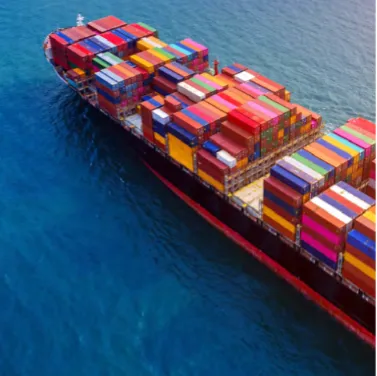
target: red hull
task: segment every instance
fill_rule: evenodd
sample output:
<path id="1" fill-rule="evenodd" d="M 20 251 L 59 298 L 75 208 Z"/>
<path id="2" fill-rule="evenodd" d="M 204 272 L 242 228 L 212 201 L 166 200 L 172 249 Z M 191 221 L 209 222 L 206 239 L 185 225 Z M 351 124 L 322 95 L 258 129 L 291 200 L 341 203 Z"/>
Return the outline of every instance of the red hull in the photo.
<path id="1" fill-rule="evenodd" d="M 161 175 L 145 162 L 146 166 L 171 190 L 199 214 L 215 227 L 273 271 L 278 275 L 289 283 L 309 299 L 313 301 L 324 309 L 333 317 L 345 326 L 349 330 L 353 332 L 364 341 L 375 348 L 375 336 L 338 308 L 290 273 L 284 268 L 273 260 L 267 255 L 245 239 L 235 231 L 231 229 L 193 200 L 181 191 Z"/>

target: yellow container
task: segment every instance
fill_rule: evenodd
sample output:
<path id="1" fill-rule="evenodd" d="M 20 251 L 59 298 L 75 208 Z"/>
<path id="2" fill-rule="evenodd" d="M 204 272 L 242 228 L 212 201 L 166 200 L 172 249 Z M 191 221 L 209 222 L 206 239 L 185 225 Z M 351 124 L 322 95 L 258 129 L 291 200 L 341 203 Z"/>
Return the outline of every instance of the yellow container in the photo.
<path id="1" fill-rule="evenodd" d="M 198 170 L 198 176 L 211 185 L 219 191 L 224 192 L 224 185 L 219 182 L 212 177 L 207 174 L 203 171 L 199 169 Z"/>
<path id="2" fill-rule="evenodd" d="M 73 70 L 78 74 L 79 74 L 80 77 L 82 77 L 86 75 L 84 70 L 83 70 L 79 68 L 74 68 Z"/>
<path id="3" fill-rule="evenodd" d="M 248 158 L 247 157 L 243 159 L 242 158 L 239 162 L 238 160 L 236 167 L 240 169 L 241 169 L 247 166 L 248 162 Z"/>
<path id="4" fill-rule="evenodd" d="M 266 206 L 263 206 L 263 214 L 264 214 L 269 217 L 282 226 L 287 230 L 293 234 L 295 234 L 296 230 L 295 226 L 284 218 L 276 213 L 272 210 Z"/>
<path id="5" fill-rule="evenodd" d="M 166 145 L 166 139 L 162 136 L 159 134 L 155 132 L 154 133 L 154 138 L 159 142 L 164 145 Z"/>
<path id="6" fill-rule="evenodd" d="M 346 261 L 351 264 L 356 268 L 363 272 L 366 275 L 374 280 L 375 280 L 375 270 L 370 267 L 355 257 L 351 254 L 347 252 L 345 252 L 344 257 L 345 261 Z"/>
<path id="7" fill-rule="evenodd" d="M 284 136 L 284 129 L 282 129 L 278 131 L 278 139 L 282 139 Z"/>
<path id="8" fill-rule="evenodd" d="M 139 105 L 137 105 L 136 108 L 137 113 L 140 114 L 141 112 L 141 106 Z"/>
<path id="9" fill-rule="evenodd" d="M 141 50 L 139 51 L 144 51 L 152 48 L 155 47 L 155 46 L 149 43 L 145 40 L 139 40 L 136 45 L 137 49 Z"/>
<path id="10" fill-rule="evenodd" d="M 292 125 L 296 123 L 296 115 L 292 115 L 290 118 L 290 125 Z"/>
<path id="11" fill-rule="evenodd" d="M 154 65 L 149 62 L 136 55 L 132 55 L 131 57 L 130 55 L 130 60 L 138 66 L 146 70 L 147 70 L 148 73 L 152 74 L 154 71 Z"/>
<path id="12" fill-rule="evenodd" d="M 363 216 L 374 223 L 376 223 L 376 217 L 375 213 L 372 212 L 372 211 L 368 211 L 364 213 Z"/>
<path id="13" fill-rule="evenodd" d="M 149 40 L 160 45 L 161 47 L 165 47 L 169 45 L 167 44 L 161 40 L 153 36 L 151 36 L 147 38 Z"/>
<path id="14" fill-rule="evenodd" d="M 285 92 L 284 99 L 288 102 L 290 102 L 291 97 L 291 93 L 287 90 L 285 90 Z"/>
<path id="15" fill-rule="evenodd" d="M 353 157 L 353 164 L 358 164 L 359 160 L 359 153 L 353 149 L 331 137 L 331 136 L 326 135 L 322 137 L 325 141 L 342 150 L 349 154 Z"/>
<path id="16" fill-rule="evenodd" d="M 192 148 L 184 143 L 180 140 L 168 132 L 168 139 L 169 155 L 178 162 L 190 170 L 194 172 L 194 158 L 193 158 L 196 148 Z"/>

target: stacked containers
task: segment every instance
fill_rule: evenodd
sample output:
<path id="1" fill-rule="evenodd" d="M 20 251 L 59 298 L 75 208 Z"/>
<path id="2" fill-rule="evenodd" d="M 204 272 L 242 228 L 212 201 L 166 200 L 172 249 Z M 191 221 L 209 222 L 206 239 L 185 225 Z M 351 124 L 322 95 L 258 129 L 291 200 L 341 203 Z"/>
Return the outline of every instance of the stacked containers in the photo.
<path id="1" fill-rule="evenodd" d="M 219 191 L 222 192 L 226 192 L 226 184 L 227 178 L 230 172 L 230 169 L 228 165 L 219 160 L 216 156 L 220 151 L 216 145 L 210 143 L 206 145 L 206 149 L 200 149 L 197 153 L 197 173 L 199 177 Z"/>
<path id="2" fill-rule="evenodd" d="M 264 185 L 263 214 L 266 218 L 266 222 L 292 241 L 296 241 L 297 229 L 297 225 L 301 223 L 302 209 L 302 205 L 311 198 L 316 196 L 324 189 L 325 183 L 325 176 L 316 168 L 310 164 L 305 164 L 296 158 L 287 156 L 278 161 L 275 166 L 271 169 L 270 178 Z M 288 198 L 289 194 L 295 200 Z"/>
<path id="3" fill-rule="evenodd" d="M 355 180 L 362 181 L 367 179 L 369 173 L 370 167 L 370 163 L 374 160 L 376 155 L 375 134 L 375 125 L 367 120 L 360 118 L 356 119 L 350 119 L 345 125 L 340 127 L 334 131 L 337 135 L 345 139 L 358 147 L 363 148 L 365 152 L 365 156 L 363 165 L 359 166 L 359 170 L 355 173 L 356 175 Z"/>
<path id="4" fill-rule="evenodd" d="M 166 127 L 171 121 L 171 117 L 174 112 L 164 105 L 163 107 L 153 110 L 152 112 L 153 132 L 154 142 L 161 150 L 166 151 Z"/>
<path id="5" fill-rule="evenodd" d="M 374 159 L 370 165 L 369 177 L 368 184 L 366 188 L 366 194 L 371 197 L 375 199 L 376 197 L 376 184 L 375 180 L 376 172 L 376 162 Z"/>
<path id="6" fill-rule="evenodd" d="M 103 33 L 107 31 L 121 27 L 126 25 L 127 24 L 123 21 L 115 17 L 110 15 L 110 16 L 105 17 L 88 23 L 88 27 L 97 32 L 98 33 Z"/>
<path id="7" fill-rule="evenodd" d="M 186 49 L 189 49 L 195 51 L 195 55 L 193 59 L 188 63 L 188 67 L 198 73 L 204 72 L 208 69 L 209 65 L 208 56 L 208 48 L 193 40 L 189 38 L 186 38 L 179 43 Z"/>
<path id="8" fill-rule="evenodd" d="M 86 38 L 94 36 L 95 32 L 91 30 L 84 26 L 79 26 L 71 28 L 58 31 L 50 35 L 50 41 L 54 63 L 59 66 L 63 67 L 64 69 L 68 70 L 70 66 L 69 66 L 66 54 L 66 51 L 68 46 Z"/>
<path id="9" fill-rule="evenodd" d="M 198 139 L 197 135 L 188 131 L 182 127 L 172 122 L 166 125 L 167 145 L 169 156 L 186 168 L 192 172 L 196 172 L 196 152 L 198 148 Z"/>
<path id="10" fill-rule="evenodd" d="M 178 63 L 173 62 L 166 65 L 158 69 L 156 73 L 158 76 L 153 78 L 152 85 L 153 89 L 160 94 L 166 96 L 173 93 L 177 90 L 177 84 L 193 76 L 194 72 L 182 65 Z"/>
<path id="11" fill-rule="evenodd" d="M 153 120 L 152 111 L 156 109 L 161 108 L 164 104 L 164 100 L 162 96 L 158 95 L 148 99 L 140 104 L 140 110 L 143 126 L 143 134 L 145 138 L 151 142 L 155 142 L 154 141 Z"/>
<path id="12" fill-rule="evenodd" d="M 142 73 L 125 62 L 111 66 L 96 73 L 95 76 L 95 83 L 98 95 L 98 100 L 100 107 L 106 110 L 114 117 L 118 118 L 129 111 L 135 108 L 141 97 L 145 94 L 145 90 L 143 86 L 143 77 Z"/>
<path id="13" fill-rule="evenodd" d="M 236 80 L 241 83 L 251 82 L 256 84 L 281 98 L 281 99 L 285 99 L 286 95 L 286 91 L 284 86 L 275 82 L 248 68 L 236 63 L 233 64 L 222 69 L 222 73 L 228 75 Z"/>
<path id="14" fill-rule="evenodd" d="M 376 246 L 375 240 L 376 236 L 376 225 L 375 206 L 373 206 L 360 216 L 354 221 L 354 228 L 348 233 L 346 242 L 344 258 L 342 270 L 343 277 L 347 279 L 366 293 L 375 299 L 375 268 Z"/>
<path id="15" fill-rule="evenodd" d="M 120 37 L 111 31 L 101 34 L 100 36 L 108 41 L 114 45 L 114 48 L 110 51 L 117 56 L 122 58 L 128 55 L 128 45 L 126 40 Z"/>
<path id="16" fill-rule="evenodd" d="M 264 185 L 263 189 L 264 193 L 263 204 L 263 221 L 287 238 L 294 242 L 296 241 L 296 230 L 297 226 L 300 222 L 303 200 L 303 196 L 302 192 L 299 192 L 299 186 L 296 184 L 292 184 L 294 181 L 289 185 L 282 181 L 282 177 L 276 173 L 275 176 L 270 176 L 264 180 Z M 285 178 L 289 177 L 289 175 L 285 174 Z M 284 172 L 276 171 L 282 174 Z"/>
<path id="17" fill-rule="evenodd" d="M 371 198 L 347 184 L 343 182 L 334 185 L 324 192 L 310 201 L 304 204 L 302 221 L 301 238 L 301 247 L 335 271 L 338 267 L 339 255 L 344 252 L 347 232 L 351 230 L 354 220 L 375 203 Z"/>

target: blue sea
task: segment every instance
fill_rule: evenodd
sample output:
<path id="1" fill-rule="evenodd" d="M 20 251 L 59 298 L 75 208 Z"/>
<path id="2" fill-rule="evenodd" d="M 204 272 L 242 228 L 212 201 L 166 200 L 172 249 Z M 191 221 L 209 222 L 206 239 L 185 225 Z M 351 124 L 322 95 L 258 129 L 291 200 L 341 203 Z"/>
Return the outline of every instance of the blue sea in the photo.
<path id="1" fill-rule="evenodd" d="M 131 1 L 113 0 L 17 0 L 0 3 L 0 125 L 0 376 L 40 376 L 249 375 L 332 375 L 374 375 L 374 351 L 313 304 L 213 228 L 176 197 L 148 171 L 121 130 L 81 100 L 58 80 L 42 54 L 42 44 L 46 35 L 55 28 L 74 25 L 78 11 L 89 21 L 112 13 L 128 22 L 143 21 L 157 27 L 162 39 L 170 43 L 189 36 L 208 46 L 211 59 L 218 58 L 222 66 L 237 61 L 285 85 L 292 93 L 292 100 L 322 114 L 329 128 L 339 126 L 350 117 L 360 115 L 373 120 L 375 115 L 375 5 L 373 0 L 341 0 L 321 1 L 277 0 L 263 1 L 253 0 Z"/>

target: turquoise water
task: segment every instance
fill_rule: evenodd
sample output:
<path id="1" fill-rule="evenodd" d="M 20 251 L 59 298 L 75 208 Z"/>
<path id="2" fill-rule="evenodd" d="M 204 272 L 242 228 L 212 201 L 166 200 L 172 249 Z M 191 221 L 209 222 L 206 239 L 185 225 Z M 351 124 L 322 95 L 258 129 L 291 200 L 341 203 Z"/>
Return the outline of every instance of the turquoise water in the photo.
<path id="1" fill-rule="evenodd" d="M 122 0 L 93 1 L 19 0 L 0 4 L 1 63 L 0 68 L 0 121 L 2 128 L 0 139 L 0 374 L 6 376 L 85 375 L 371 375 L 374 371 L 374 352 L 292 288 L 242 251 L 199 217 L 162 185 L 143 165 L 120 129 L 82 102 L 58 80 L 44 59 L 41 48 L 45 35 L 55 28 L 74 24 L 77 12 L 81 12 L 90 20 L 112 13 L 128 21 L 144 21 L 158 28 L 163 39 L 170 42 L 189 36 L 209 46 L 211 57 L 218 57 L 223 66 L 236 60 L 286 85 L 292 92 L 293 100 L 322 113 L 329 127 L 340 125 L 349 117 L 360 114 L 370 119 L 375 117 L 374 1 L 339 0 L 317 2 L 292 0 L 190 1 L 139 2 L 137 6 Z"/>

